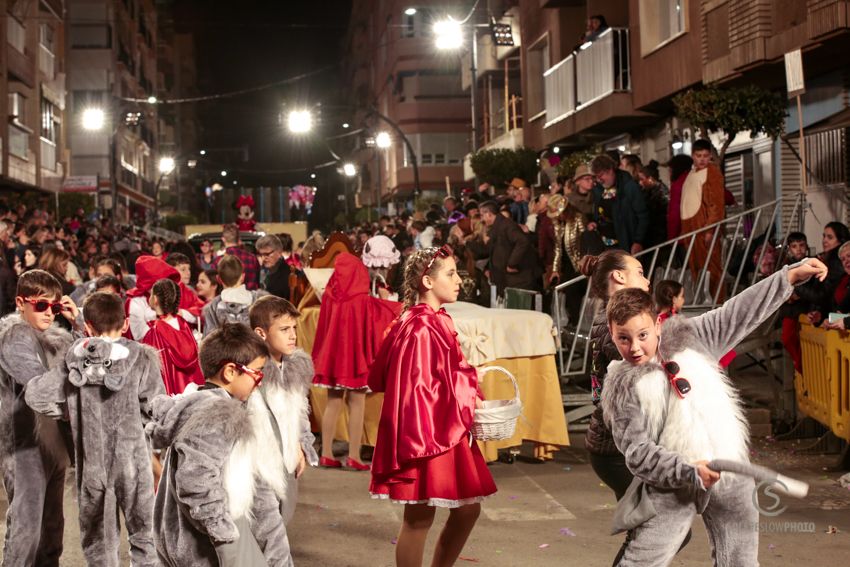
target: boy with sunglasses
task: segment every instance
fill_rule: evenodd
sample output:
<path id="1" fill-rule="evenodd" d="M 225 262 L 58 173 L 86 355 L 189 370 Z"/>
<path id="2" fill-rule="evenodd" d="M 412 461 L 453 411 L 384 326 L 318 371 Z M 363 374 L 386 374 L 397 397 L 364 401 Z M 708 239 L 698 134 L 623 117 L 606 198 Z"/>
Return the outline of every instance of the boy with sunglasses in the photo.
<path id="1" fill-rule="evenodd" d="M 722 307 L 694 318 L 675 317 L 660 326 L 651 295 L 640 289 L 624 289 L 616 292 L 608 302 L 607 315 L 611 336 L 623 360 L 610 363 L 601 398 L 604 418 L 635 479 L 618 505 L 614 520 L 614 533 L 632 530 L 618 566 L 666 566 L 671 562 L 697 513 L 702 515 L 708 533 L 716 566 L 758 565 L 758 512 L 753 503 L 754 480 L 736 475 L 721 475 L 706 466 L 712 459 L 726 459 L 748 463 L 749 432 L 739 395 L 715 362 L 747 336 L 790 297 L 794 287 L 814 276 L 823 281 L 827 274 L 826 265 L 813 258 L 792 266 L 788 266 L 729 300 Z"/>
<path id="2" fill-rule="evenodd" d="M 221 566 L 253 565 L 288 566 L 292 564 L 286 531 L 279 504 L 286 494 L 283 460 L 278 453 L 267 451 L 269 419 L 249 411 L 246 402 L 263 379 L 268 350 L 261 338 L 244 325 L 226 323 L 209 335 L 200 345 L 199 359 L 207 383 L 197 391 L 172 397 L 161 396 L 154 400 L 154 419 L 146 428 L 155 449 L 167 449 L 154 508 L 154 539 L 161 562 L 166 565 Z"/>
<path id="3" fill-rule="evenodd" d="M 142 567 L 159 566 L 153 540 L 154 481 L 150 464 L 150 451 L 143 427 L 150 417 L 152 398 L 166 393 L 160 371 L 160 358 L 156 350 L 122 337 L 129 324 L 121 296 L 105 292 L 94 292 L 85 299 L 83 313 L 88 337 L 77 340 L 68 351 L 63 364 L 29 382 L 25 395 L 26 402 L 35 411 L 52 418 L 70 420 L 76 464 L 77 495 L 82 549 L 89 565 L 116 567 L 121 564 L 118 551 L 121 543 L 119 512 L 123 513 L 128 534 L 132 564 Z"/>
<path id="4" fill-rule="evenodd" d="M 62 296 L 60 283 L 48 272 L 35 269 L 22 274 L 18 281 L 16 292 L 17 312 L 0 320 L 0 464 L 4 473 L 3 480 L 9 502 L 3 560 L 3 565 L 34 565 L 57 566 L 62 552 L 63 530 L 63 498 L 65 474 L 69 461 L 65 435 L 58 422 L 39 416 L 25 404 L 24 389 L 31 380 L 60 364 L 73 340 L 70 334 L 53 323 L 59 314 L 73 322 L 78 314 L 77 306 L 66 296 Z"/>

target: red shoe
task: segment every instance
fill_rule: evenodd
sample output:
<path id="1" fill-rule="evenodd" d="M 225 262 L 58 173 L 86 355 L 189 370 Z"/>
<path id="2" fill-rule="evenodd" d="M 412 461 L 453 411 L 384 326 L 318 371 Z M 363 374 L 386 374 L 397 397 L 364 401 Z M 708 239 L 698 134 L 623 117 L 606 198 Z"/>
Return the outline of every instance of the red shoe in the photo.
<path id="1" fill-rule="evenodd" d="M 357 471 L 367 471 L 371 469 L 370 465 L 364 464 L 350 457 L 348 457 L 346 461 L 346 467 L 353 469 Z"/>
<path id="2" fill-rule="evenodd" d="M 330 468 L 340 468 L 343 466 L 341 461 L 331 458 L 324 457 L 320 457 L 319 464 L 321 467 Z"/>

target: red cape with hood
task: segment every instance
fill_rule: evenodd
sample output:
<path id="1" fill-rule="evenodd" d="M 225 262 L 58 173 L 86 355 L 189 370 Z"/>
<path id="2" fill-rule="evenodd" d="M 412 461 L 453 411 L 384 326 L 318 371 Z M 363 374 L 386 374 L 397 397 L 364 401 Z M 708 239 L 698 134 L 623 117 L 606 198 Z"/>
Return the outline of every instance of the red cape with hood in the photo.
<path id="1" fill-rule="evenodd" d="M 161 372 L 166 391 L 170 395 L 182 393 L 188 384 L 194 382 L 200 386 L 205 383 L 199 364 L 197 344 L 190 327 L 182 317 L 177 316 L 179 330 L 174 329 L 169 323 L 161 319 L 149 323 L 150 329 L 141 342 L 158 350 L 161 361 Z"/>
<path id="2" fill-rule="evenodd" d="M 451 317 L 442 309 L 436 312 L 428 304 L 420 303 L 407 310 L 389 332 L 371 369 L 367 384 L 374 391 L 385 392 L 372 465 L 373 478 L 379 479 L 399 471 L 412 460 L 442 454 L 462 442 L 468 442 L 468 433 L 472 426 L 478 383 L 477 371 L 466 360 L 461 350 Z"/>
<path id="3" fill-rule="evenodd" d="M 184 285 L 181 281 L 179 272 L 172 266 L 161 259 L 148 255 L 138 257 L 135 264 L 136 282 L 135 287 L 126 292 L 127 300 L 125 304 L 125 312 L 129 317 L 129 300 L 135 297 L 148 297 L 153 284 L 160 279 L 170 279 L 179 284 L 181 295 L 179 308 L 184 309 L 196 317 L 200 316 L 204 303 L 193 290 Z"/>
<path id="4" fill-rule="evenodd" d="M 370 277 L 367 269 L 358 257 L 348 253 L 343 253 L 336 257 L 334 271 L 322 296 L 320 314 L 312 353 L 315 369 L 314 385 L 355 389 L 365 388 L 369 369 L 381 344 L 386 329 L 401 311 L 401 303 L 374 298 L 370 294 Z"/>

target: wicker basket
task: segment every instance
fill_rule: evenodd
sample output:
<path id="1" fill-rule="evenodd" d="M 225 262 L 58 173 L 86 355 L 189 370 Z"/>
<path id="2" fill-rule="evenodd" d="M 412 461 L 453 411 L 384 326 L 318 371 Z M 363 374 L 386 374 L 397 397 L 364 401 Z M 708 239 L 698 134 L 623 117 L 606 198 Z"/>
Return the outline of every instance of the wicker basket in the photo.
<path id="1" fill-rule="evenodd" d="M 481 380 L 485 374 L 492 372 L 499 372 L 511 379 L 514 387 L 515 397 L 509 400 L 501 400 L 483 401 L 483 407 L 475 409 L 472 432 L 474 438 L 481 441 L 493 441 L 511 438 L 515 432 L 517 419 L 521 413 L 522 408 L 517 381 L 513 375 L 504 368 L 496 366 L 482 368 Z"/>

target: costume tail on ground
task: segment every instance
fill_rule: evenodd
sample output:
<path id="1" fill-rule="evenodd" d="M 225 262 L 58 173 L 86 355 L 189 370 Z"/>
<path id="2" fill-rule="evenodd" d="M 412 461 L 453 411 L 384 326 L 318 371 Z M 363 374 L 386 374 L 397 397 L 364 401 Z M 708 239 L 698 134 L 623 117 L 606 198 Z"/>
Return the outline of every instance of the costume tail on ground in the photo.
<path id="1" fill-rule="evenodd" d="M 777 491 L 796 498 L 805 498 L 808 493 L 809 487 L 807 483 L 785 476 L 765 467 L 749 463 L 720 459 L 715 459 L 708 463 L 707 467 L 717 472 L 726 472 L 735 473 L 751 477 L 758 483 L 767 482 L 774 484 Z"/>

